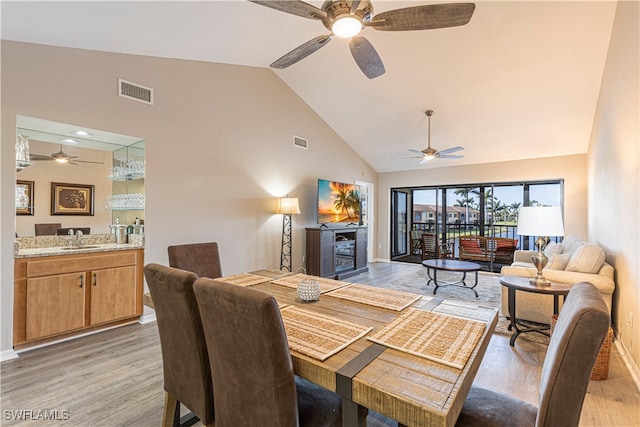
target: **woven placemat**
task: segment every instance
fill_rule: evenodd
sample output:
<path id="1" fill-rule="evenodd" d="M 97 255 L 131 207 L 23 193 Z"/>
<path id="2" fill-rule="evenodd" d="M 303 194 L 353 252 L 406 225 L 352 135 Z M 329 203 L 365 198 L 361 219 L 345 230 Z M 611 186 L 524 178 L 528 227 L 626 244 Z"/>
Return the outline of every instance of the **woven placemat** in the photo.
<path id="1" fill-rule="evenodd" d="M 455 368 L 462 369 L 483 333 L 486 326 L 484 322 L 475 321 L 438 313 L 408 308 L 406 312 L 368 338 L 370 340 L 386 346 L 450 366 Z"/>
<path id="2" fill-rule="evenodd" d="M 245 287 L 267 282 L 271 280 L 270 278 L 256 275 L 248 273 L 239 274 L 223 277 L 216 279 L 217 280 L 232 284 L 234 284 Z"/>
<path id="3" fill-rule="evenodd" d="M 309 275 L 301 273 L 275 280 L 272 282 L 274 283 L 288 287 L 297 288 L 302 280 L 314 280 L 318 282 L 321 290 L 321 294 L 343 287 L 348 285 L 348 283 L 331 279 L 323 278 L 316 276 Z"/>
<path id="4" fill-rule="evenodd" d="M 423 296 L 420 295 L 401 291 L 358 284 L 352 284 L 327 293 L 328 296 L 344 299 L 370 305 L 389 309 L 397 311 L 401 311 L 415 302 Z"/>
<path id="5" fill-rule="evenodd" d="M 290 349 L 322 361 L 333 355 L 367 334 L 373 328 L 360 325 L 333 317 L 314 312 L 292 305 L 281 310 L 283 320 Z"/>

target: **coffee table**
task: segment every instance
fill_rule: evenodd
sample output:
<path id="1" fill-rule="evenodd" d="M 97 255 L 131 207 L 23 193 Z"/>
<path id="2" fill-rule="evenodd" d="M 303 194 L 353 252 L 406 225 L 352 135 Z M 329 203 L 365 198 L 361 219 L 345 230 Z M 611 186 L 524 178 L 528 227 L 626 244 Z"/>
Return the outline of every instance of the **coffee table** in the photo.
<path id="1" fill-rule="evenodd" d="M 430 259 L 428 260 L 422 261 L 423 266 L 427 267 L 427 272 L 429 279 L 426 286 L 433 283 L 435 287 L 433 294 L 437 293 L 438 288 L 446 286 L 455 286 L 472 290 L 477 298 L 478 294 L 474 288 L 478 285 L 478 271 L 482 268 L 479 264 L 471 262 L 449 259 Z M 437 278 L 437 271 L 443 271 L 462 272 L 463 274 L 461 280 L 449 282 L 439 282 Z M 466 274 L 469 272 L 475 272 L 475 281 L 472 287 L 467 286 L 466 281 Z"/>
<path id="2" fill-rule="evenodd" d="M 550 325 L 531 322 L 517 318 L 516 313 L 516 291 L 521 291 L 540 294 L 554 295 L 554 303 L 553 314 L 557 315 L 559 310 L 559 296 L 562 295 L 564 299 L 572 287 L 566 284 L 552 283 L 549 285 L 536 285 L 531 283 L 529 277 L 507 276 L 503 276 L 500 280 L 500 284 L 508 288 L 508 308 L 510 320 L 510 324 L 508 330 L 515 330 L 510 340 L 510 345 L 513 346 L 517 337 L 522 333 L 531 332 L 536 332 L 546 336 L 551 336 L 548 332 Z M 525 328 L 518 328 L 522 326 Z"/>

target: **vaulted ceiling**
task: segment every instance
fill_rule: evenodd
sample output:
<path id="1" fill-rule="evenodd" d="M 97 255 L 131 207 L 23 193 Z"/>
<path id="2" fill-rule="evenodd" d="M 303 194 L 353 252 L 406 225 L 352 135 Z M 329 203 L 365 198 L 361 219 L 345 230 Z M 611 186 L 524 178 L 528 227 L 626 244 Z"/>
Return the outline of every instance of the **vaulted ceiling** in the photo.
<path id="1" fill-rule="evenodd" d="M 274 72 L 378 172 L 396 171 L 586 153 L 617 3 L 612 1 L 478 1 L 472 19 L 466 26 L 422 31 L 390 32 L 366 28 L 362 33 L 375 47 L 385 65 L 386 73 L 370 81 L 360 70 L 349 53 L 348 41 L 334 37 L 331 43 L 296 64 Z M 263 67 L 304 42 L 329 32 L 320 22 L 284 13 L 242 0 L 229 1 L 43 2 L 1 1 L 2 39 L 104 51 Z M 426 109 L 432 109 L 431 143 L 438 150 L 463 145 L 464 159 L 438 159 L 420 166 L 407 150 L 427 147 Z M 437 2 L 372 0 L 375 14 L 388 10 Z M 313 5 L 321 8 L 323 1 L 309 1 Z"/>

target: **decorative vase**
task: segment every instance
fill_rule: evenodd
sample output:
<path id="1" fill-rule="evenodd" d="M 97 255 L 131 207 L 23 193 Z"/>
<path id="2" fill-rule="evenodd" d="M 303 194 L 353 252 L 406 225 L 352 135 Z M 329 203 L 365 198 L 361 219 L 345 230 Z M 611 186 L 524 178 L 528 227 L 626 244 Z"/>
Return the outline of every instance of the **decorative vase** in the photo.
<path id="1" fill-rule="evenodd" d="M 307 279 L 300 282 L 297 288 L 297 293 L 300 299 L 305 302 L 309 302 L 318 301 L 320 294 L 320 286 L 317 280 L 309 280 Z"/>

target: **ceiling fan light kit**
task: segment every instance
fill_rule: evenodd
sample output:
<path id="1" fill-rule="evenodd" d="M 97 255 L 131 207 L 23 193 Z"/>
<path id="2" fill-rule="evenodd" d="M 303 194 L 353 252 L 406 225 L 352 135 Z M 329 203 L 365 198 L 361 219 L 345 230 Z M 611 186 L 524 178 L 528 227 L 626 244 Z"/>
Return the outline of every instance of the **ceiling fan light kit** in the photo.
<path id="1" fill-rule="evenodd" d="M 433 110 L 428 110 L 424 113 L 428 116 L 428 147 L 421 151 L 410 149 L 408 150 L 411 152 L 418 155 L 416 158 L 421 158 L 419 164 L 423 164 L 428 162 L 437 158 L 450 159 L 454 159 L 463 158 L 463 155 L 456 155 L 451 153 L 453 153 L 464 150 L 464 148 L 460 146 L 454 147 L 444 150 L 440 151 L 435 149 L 431 147 L 430 138 L 431 121 L 431 117 L 433 114 Z"/>
<path id="2" fill-rule="evenodd" d="M 384 31 L 408 31 L 444 28 L 464 25 L 469 22 L 475 9 L 475 3 L 460 3 L 423 5 L 387 11 L 374 16 L 371 0 L 326 0 L 320 9 L 302 1 L 248 0 L 248 1 L 283 12 L 315 20 L 320 20 L 331 34 L 317 37 L 304 43 L 273 62 L 269 67 L 281 69 L 293 65 L 316 51 L 328 43 L 333 35 L 344 38 L 351 38 L 349 46 L 353 57 L 362 72 L 370 79 L 383 75 L 385 70 L 381 59 L 374 47 L 367 39 L 358 35 L 366 27 Z"/>
<path id="3" fill-rule="evenodd" d="M 345 38 L 350 38 L 357 35 L 362 31 L 363 27 L 361 21 L 351 16 L 346 16 L 340 18 L 336 20 L 331 29 L 334 35 L 338 37 Z"/>

